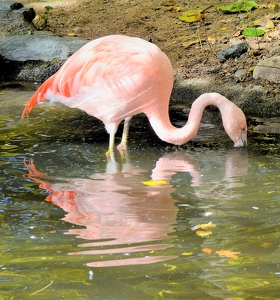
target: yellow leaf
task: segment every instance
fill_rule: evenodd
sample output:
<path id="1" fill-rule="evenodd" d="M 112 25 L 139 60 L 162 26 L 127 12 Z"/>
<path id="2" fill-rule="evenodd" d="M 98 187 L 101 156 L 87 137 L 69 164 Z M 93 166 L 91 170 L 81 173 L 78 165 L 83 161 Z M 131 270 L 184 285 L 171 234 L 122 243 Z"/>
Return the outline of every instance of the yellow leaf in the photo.
<path id="1" fill-rule="evenodd" d="M 149 252 L 151 254 L 155 252 L 156 251 L 152 250 Z"/>
<path id="2" fill-rule="evenodd" d="M 4 95 L 5 93 L 4 92 L 0 92 L 0 95 Z"/>
<path id="3" fill-rule="evenodd" d="M 186 256 L 190 256 L 194 253 L 192 252 L 183 252 L 182 255 Z"/>
<path id="4" fill-rule="evenodd" d="M 192 230 L 196 230 L 200 228 L 201 229 L 207 229 L 214 228 L 217 226 L 211 222 L 210 222 L 206 224 L 199 224 L 191 228 Z"/>
<path id="5" fill-rule="evenodd" d="M 160 181 L 160 180 L 158 181 L 154 180 L 156 181 L 150 180 L 152 181 L 143 181 L 142 183 L 145 185 L 151 186 L 164 185 L 168 184 L 168 182 L 164 180 Z"/>
<path id="6" fill-rule="evenodd" d="M 200 9 L 195 9 L 193 10 L 188 10 L 184 12 L 183 12 L 181 16 L 179 16 L 179 19 L 185 22 L 192 23 L 198 21 L 202 21 L 200 20 L 204 19 L 204 15 L 202 14 L 202 10 Z"/>
<path id="7" fill-rule="evenodd" d="M 77 34 L 72 32 L 67 34 L 69 37 L 73 37 L 77 36 Z"/>
<path id="8" fill-rule="evenodd" d="M 221 27 L 220 30 L 224 31 L 228 29 L 227 27 Z"/>
<path id="9" fill-rule="evenodd" d="M 278 4 L 274 2 L 273 2 L 267 7 L 270 9 L 275 11 L 279 11 L 279 4 Z"/>
<path id="10" fill-rule="evenodd" d="M 202 237 L 207 236 L 208 236 L 213 233 L 211 231 L 199 230 L 198 230 L 194 233 L 197 235 Z"/>
<path id="11" fill-rule="evenodd" d="M 231 258 L 237 258 L 239 257 L 235 254 L 239 254 L 242 252 L 234 252 L 230 250 L 217 250 L 216 252 L 219 256 L 223 256 Z"/>

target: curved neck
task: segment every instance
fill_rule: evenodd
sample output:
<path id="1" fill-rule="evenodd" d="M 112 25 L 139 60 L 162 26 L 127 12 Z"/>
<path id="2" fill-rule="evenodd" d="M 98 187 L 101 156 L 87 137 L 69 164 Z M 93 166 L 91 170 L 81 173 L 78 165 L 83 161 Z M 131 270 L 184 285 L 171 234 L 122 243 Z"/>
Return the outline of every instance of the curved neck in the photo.
<path id="1" fill-rule="evenodd" d="M 160 111 L 155 114 L 155 112 L 148 116 L 151 125 L 158 136 L 164 141 L 177 145 L 181 145 L 192 139 L 197 133 L 199 127 L 203 112 L 206 106 L 211 105 L 217 106 L 222 114 L 226 106 L 233 104 L 229 100 L 216 93 L 204 93 L 193 102 L 189 115 L 188 120 L 185 126 L 181 128 L 177 128 L 172 125 L 169 118 L 168 107 L 167 107 L 166 111 Z"/>

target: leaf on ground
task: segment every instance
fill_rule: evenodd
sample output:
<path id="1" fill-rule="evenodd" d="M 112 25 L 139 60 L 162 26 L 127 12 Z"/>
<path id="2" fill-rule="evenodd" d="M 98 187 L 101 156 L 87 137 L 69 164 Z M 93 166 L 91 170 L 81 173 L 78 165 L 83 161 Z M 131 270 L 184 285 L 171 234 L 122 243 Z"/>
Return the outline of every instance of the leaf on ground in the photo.
<path id="1" fill-rule="evenodd" d="M 257 19 L 252 22 L 254 26 L 257 26 L 255 27 L 259 26 L 266 29 L 274 29 L 275 27 L 275 26 L 272 20 L 268 19 L 260 20 L 261 19 Z"/>
<path id="2" fill-rule="evenodd" d="M 202 248 L 202 250 L 203 252 L 208 254 L 212 253 L 213 250 L 210 248 Z"/>
<path id="3" fill-rule="evenodd" d="M 203 237 L 211 235 L 213 233 L 211 231 L 199 230 L 198 230 L 194 233 L 197 235 L 201 237 Z"/>
<path id="4" fill-rule="evenodd" d="M 178 7 L 170 6 L 165 9 L 168 10 L 166 11 L 177 12 L 181 11 L 181 7 Z"/>
<path id="5" fill-rule="evenodd" d="M 205 41 L 206 40 L 202 40 L 198 38 L 194 38 L 192 39 L 191 39 L 182 43 L 181 45 L 186 48 L 190 47 L 191 46 Z"/>
<path id="6" fill-rule="evenodd" d="M 206 224 L 199 224 L 191 228 L 192 230 L 196 230 L 200 228 L 201 229 L 207 229 L 214 228 L 217 226 L 211 222 L 210 222 Z"/>
<path id="7" fill-rule="evenodd" d="M 268 8 L 274 11 L 278 11 L 277 12 L 280 10 L 280 8 L 279 4 L 278 4 L 274 2 L 273 2 L 269 4 Z"/>
<path id="8" fill-rule="evenodd" d="M 68 33 L 67 36 L 72 37 L 76 37 L 78 35 L 76 33 L 70 32 L 72 33 Z"/>
<path id="9" fill-rule="evenodd" d="M 223 256 L 231 258 L 237 258 L 239 257 L 235 254 L 239 254 L 242 252 L 234 252 L 230 250 L 217 250 L 216 253 L 217 254 L 220 256 Z"/>
<path id="10" fill-rule="evenodd" d="M 253 1 L 242 1 L 238 2 L 235 2 L 229 5 L 224 6 L 220 6 L 218 9 L 224 13 L 235 13 L 244 12 L 248 12 L 255 8 L 258 8 L 258 5 Z"/>
<path id="11" fill-rule="evenodd" d="M 202 14 L 202 10 L 200 9 L 195 9 L 193 10 L 188 10 L 182 13 L 181 17 L 180 15 L 179 18 L 180 20 L 186 22 L 191 23 L 195 22 L 200 21 L 203 19 L 204 19 L 204 15 Z"/>
<path id="12" fill-rule="evenodd" d="M 244 36 L 257 37 L 261 36 L 265 33 L 265 29 L 263 28 L 246 28 L 242 31 L 242 35 Z"/>
<path id="13" fill-rule="evenodd" d="M 209 43 L 214 44 L 216 43 L 216 40 L 214 36 L 208 36 L 207 39 Z"/>

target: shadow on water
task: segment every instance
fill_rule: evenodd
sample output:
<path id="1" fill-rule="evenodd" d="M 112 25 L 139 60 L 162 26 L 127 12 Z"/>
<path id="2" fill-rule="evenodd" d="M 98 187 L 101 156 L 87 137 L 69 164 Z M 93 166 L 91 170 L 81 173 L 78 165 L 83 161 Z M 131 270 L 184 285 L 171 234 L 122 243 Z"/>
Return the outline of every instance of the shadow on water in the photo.
<path id="1" fill-rule="evenodd" d="M 116 152 L 116 162 L 107 159 L 104 154 L 107 147 L 107 137 L 100 125 L 91 118 L 71 111 L 60 108 L 54 114 L 54 107 L 41 107 L 27 120 L 20 120 L 20 109 L 14 108 L 14 115 L 4 108 L 0 121 L 0 176 L 2 185 L 0 189 L 0 232 L 2 239 L 0 250 L 0 294 L 3 299 L 26 299 L 31 297 L 42 299 L 223 299 L 277 299 L 279 292 L 280 261 L 279 236 L 279 134 L 274 125 L 278 120 L 252 119 L 249 134 L 249 145 L 247 149 L 232 149 L 227 137 L 211 112 L 206 112 L 199 134 L 194 140 L 183 147 L 174 147 L 159 141 L 153 134 L 145 118 L 136 118 L 132 124 L 130 150 L 126 156 Z M 173 120 L 176 124 L 177 113 L 173 113 Z M 179 117 L 185 118 L 185 113 L 179 113 Z"/>

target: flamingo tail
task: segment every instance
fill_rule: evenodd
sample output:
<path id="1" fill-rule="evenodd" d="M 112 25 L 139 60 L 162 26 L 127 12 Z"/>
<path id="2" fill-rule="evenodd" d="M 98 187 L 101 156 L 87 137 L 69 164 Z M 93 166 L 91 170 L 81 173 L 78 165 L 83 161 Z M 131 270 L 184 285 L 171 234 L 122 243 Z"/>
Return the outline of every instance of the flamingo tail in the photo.
<path id="1" fill-rule="evenodd" d="M 29 114 L 35 105 L 44 100 L 46 98 L 44 98 L 48 89 L 52 86 L 55 76 L 52 76 L 43 83 L 38 89 L 35 93 L 30 99 L 23 110 L 21 118 L 23 118 Z"/>

